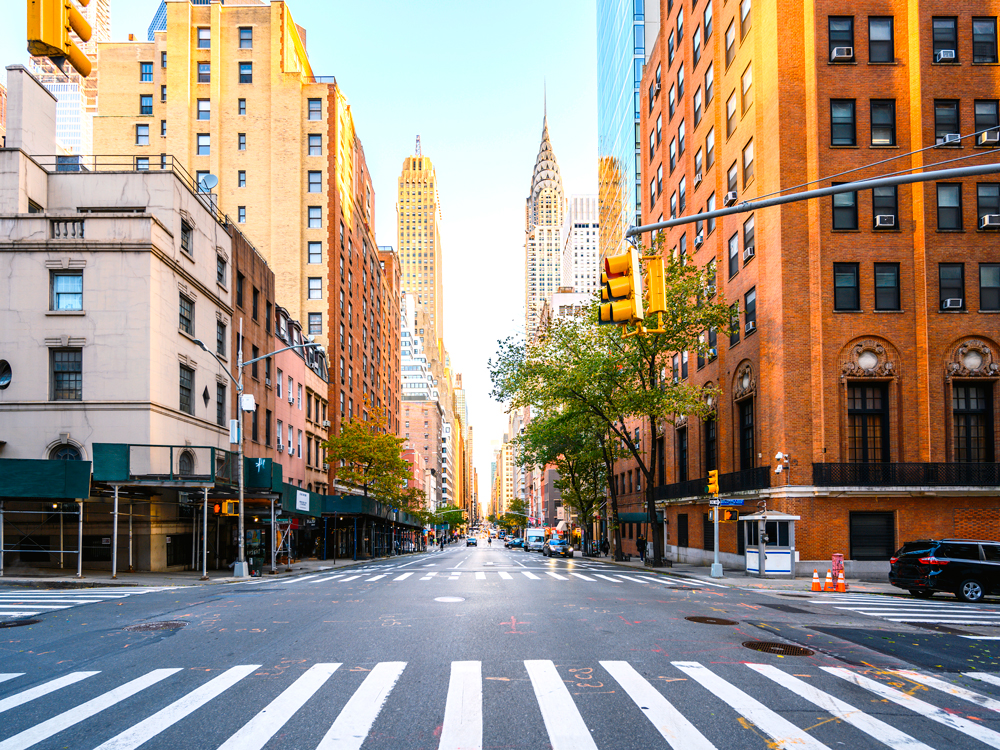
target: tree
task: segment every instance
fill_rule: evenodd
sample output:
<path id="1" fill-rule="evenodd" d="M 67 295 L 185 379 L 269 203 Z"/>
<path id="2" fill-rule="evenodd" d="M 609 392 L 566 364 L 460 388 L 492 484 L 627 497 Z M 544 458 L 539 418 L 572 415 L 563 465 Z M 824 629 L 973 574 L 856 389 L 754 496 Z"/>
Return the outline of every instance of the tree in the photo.
<path id="1" fill-rule="evenodd" d="M 588 412 L 606 427 L 614 441 L 635 460 L 644 479 L 647 518 L 653 531 L 653 565 L 662 565 L 663 551 L 662 527 L 655 522 L 656 450 L 661 421 L 673 421 L 681 415 L 704 416 L 711 412 L 705 397 L 716 394 L 717 388 L 694 388 L 666 371 L 671 355 L 680 351 L 708 352 L 706 331 L 729 331 L 732 310 L 723 302 L 708 302 L 715 297 L 715 280 L 709 273 L 686 263 L 686 257 L 664 257 L 667 313 L 644 320 L 645 335 L 635 335 L 618 326 L 597 326 L 597 305 L 578 318 L 557 320 L 536 341 L 526 344 L 507 339 L 490 362 L 494 398 L 515 409 L 527 405 L 543 412 L 570 404 Z M 647 449 L 643 449 L 634 420 L 645 421 L 651 441 Z M 660 254 L 659 241 L 652 254 Z"/>
<path id="2" fill-rule="evenodd" d="M 526 526 L 526 517 L 527 505 L 522 499 L 514 499 L 510 501 L 503 515 L 496 519 L 495 524 L 503 528 L 509 532 L 513 532 L 515 529 Z"/>
<path id="3" fill-rule="evenodd" d="M 454 506 L 445 506 L 439 509 L 435 512 L 431 513 L 432 523 L 443 525 L 448 525 L 454 532 L 460 526 L 466 523 L 464 516 L 464 509 Z"/>

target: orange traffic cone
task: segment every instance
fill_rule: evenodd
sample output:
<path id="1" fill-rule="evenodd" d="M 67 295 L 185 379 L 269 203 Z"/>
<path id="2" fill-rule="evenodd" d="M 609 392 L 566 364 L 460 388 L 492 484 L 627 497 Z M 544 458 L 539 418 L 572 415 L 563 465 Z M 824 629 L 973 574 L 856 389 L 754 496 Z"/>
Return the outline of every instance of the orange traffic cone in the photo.
<path id="1" fill-rule="evenodd" d="M 836 591 L 839 592 L 846 592 L 847 588 L 843 571 L 841 571 L 837 578 Z"/>
<path id="2" fill-rule="evenodd" d="M 826 576 L 824 591 L 830 592 L 835 591 L 835 588 L 832 577 L 832 572 L 828 569 Z"/>
<path id="3" fill-rule="evenodd" d="M 822 588 L 817 569 L 814 569 L 814 573 L 812 581 L 812 592 L 818 592 L 822 591 Z"/>

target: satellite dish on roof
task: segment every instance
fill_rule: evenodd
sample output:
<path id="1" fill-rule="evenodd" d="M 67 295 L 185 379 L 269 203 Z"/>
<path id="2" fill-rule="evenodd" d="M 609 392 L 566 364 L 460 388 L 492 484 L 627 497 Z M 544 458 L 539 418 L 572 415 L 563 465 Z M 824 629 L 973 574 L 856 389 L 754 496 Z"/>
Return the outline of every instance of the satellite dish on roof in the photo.
<path id="1" fill-rule="evenodd" d="M 212 174 L 206 174 L 199 179 L 199 190 L 203 192 L 211 192 L 212 189 L 218 185 L 218 177 Z"/>

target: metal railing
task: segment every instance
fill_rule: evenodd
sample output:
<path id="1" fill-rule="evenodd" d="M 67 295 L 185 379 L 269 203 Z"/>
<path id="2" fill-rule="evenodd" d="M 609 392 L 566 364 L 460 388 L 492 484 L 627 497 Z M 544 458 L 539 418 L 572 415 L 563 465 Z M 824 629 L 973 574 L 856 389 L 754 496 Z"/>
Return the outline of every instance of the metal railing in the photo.
<path id="1" fill-rule="evenodd" d="M 725 494 L 729 493 L 746 492 L 770 488 L 770 467 L 765 466 L 719 475 L 720 493 Z M 675 499 L 690 497 L 707 496 L 708 479 L 706 477 L 658 487 L 655 494 L 656 500 Z"/>
<path id="2" fill-rule="evenodd" d="M 819 486 L 879 486 L 914 487 L 918 486 L 941 487 L 984 486 L 993 487 L 1000 486 L 1000 463 L 813 463 L 813 484 Z"/>

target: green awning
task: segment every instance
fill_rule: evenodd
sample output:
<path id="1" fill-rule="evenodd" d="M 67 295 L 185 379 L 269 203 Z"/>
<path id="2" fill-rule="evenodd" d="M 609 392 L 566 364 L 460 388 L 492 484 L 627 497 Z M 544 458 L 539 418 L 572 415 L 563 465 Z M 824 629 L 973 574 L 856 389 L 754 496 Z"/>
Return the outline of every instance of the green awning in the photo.
<path id="1" fill-rule="evenodd" d="M 620 523 L 648 523 L 648 514 L 644 511 L 640 512 L 619 512 L 618 517 Z M 663 523 L 663 515 L 662 511 L 657 511 L 656 518 L 658 523 Z"/>
<path id="2" fill-rule="evenodd" d="M 0 498 L 11 499 L 56 499 L 67 500 L 84 499 L 90 497 L 91 461 L 24 459 L 0 459 Z"/>

